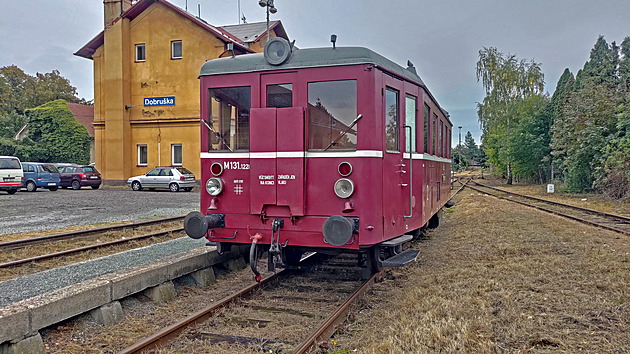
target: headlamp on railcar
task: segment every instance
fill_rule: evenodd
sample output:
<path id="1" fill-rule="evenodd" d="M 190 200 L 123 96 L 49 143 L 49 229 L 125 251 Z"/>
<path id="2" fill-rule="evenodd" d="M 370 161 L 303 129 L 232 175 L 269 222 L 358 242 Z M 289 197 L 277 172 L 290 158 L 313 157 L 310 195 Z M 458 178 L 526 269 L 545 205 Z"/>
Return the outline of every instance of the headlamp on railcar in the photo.
<path id="1" fill-rule="evenodd" d="M 213 196 L 216 196 L 222 193 L 223 189 L 223 184 L 221 180 L 221 179 L 215 177 L 208 179 L 208 180 L 206 184 L 206 189 L 209 194 Z"/>
<path id="2" fill-rule="evenodd" d="M 347 178 L 342 178 L 340 179 L 335 182 L 334 187 L 335 194 L 339 197 L 344 199 L 348 198 L 353 194 L 354 190 L 354 185 L 353 181 Z"/>

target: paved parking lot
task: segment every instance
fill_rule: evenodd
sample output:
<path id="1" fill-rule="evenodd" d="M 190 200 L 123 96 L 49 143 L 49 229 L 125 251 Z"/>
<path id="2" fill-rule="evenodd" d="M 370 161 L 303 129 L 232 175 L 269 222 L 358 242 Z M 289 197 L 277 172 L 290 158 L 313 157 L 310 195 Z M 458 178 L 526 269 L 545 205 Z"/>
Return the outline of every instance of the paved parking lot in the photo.
<path id="1" fill-rule="evenodd" d="M 199 209 L 199 191 L 198 187 L 191 192 L 149 191 L 135 192 L 128 188 L 119 187 L 103 188 L 94 190 L 85 187 L 80 190 L 62 189 L 52 192 L 45 189 L 39 189 L 35 192 L 20 191 L 12 196 L 0 190 L 0 235 L 5 234 L 40 230 L 57 229 L 70 226 L 78 225 L 141 219 L 156 216 L 171 216 Z"/>

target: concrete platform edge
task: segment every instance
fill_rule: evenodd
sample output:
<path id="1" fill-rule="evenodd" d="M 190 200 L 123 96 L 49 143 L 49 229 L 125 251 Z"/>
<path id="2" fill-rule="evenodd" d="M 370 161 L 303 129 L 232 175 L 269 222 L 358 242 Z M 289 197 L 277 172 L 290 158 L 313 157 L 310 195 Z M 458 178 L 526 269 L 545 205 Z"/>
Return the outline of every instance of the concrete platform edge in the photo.
<path id="1" fill-rule="evenodd" d="M 37 334 L 39 330 L 133 294 L 140 292 L 146 289 L 205 268 L 218 264 L 230 259 L 242 256 L 239 249 L 219 255 L 214 247 L 202 247 L 163 258 L 139 267 L 113 274 L 106 275 L 11 304 L 0 309 L 0 343 L 15 342 Z"/>

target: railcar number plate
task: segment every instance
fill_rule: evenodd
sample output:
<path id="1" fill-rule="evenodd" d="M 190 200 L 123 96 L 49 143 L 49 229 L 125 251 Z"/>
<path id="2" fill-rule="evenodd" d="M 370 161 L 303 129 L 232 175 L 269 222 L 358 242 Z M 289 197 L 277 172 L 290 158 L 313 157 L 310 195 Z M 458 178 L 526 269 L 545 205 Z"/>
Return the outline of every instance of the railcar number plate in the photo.
<path id="1" fill-rule="evenodd" d="M 229 170 L 227 169 L 238 170 L 247 170 L 251 169 L 249 164 L 241 163 L 238 161 L 224 161 L 224 169 Z"/>

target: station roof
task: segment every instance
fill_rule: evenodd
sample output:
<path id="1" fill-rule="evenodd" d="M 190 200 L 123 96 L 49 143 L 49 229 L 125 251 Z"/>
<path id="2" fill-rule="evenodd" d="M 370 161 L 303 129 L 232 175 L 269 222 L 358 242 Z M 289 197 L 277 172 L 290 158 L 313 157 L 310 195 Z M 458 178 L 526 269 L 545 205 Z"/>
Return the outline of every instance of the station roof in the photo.
<path id="1" fill-rule="evenodd" d="M 148 8 L 155 3 L 159 3 L 163 5 L 184 17 L 190 20 L 215 36 L 219 39 L 226 43 L 234 43 L 234 47 L 244 53 L 249 53 L 254 52 L 244 45 L 241 40 L 236 36 L 227 31 L 211 25 L 204 20 L 176 6 L 165 0 L 140 0 L 133 5 L 127 10 L 121 14 L 119 18 L 114 21 L 118 21 L 122 18 L 126 18 L 132 20 L 136 18 Z M 91 59 L 96 50 L 104 44 L 104 35 L 106 28 L 76 52 L 73 54 L 86 58 Z M 266 30 L 266 22 L 265 27 Z"/>
<path id="2" fill-rule="evenodd" d="M 236 25 L 219 26 L 218 28 L 227 32 L 238 38 L 243 43 L 250 43 L 258 41 L 261 38 L 265 36 L 267 31 L 266 22 L 259 22 L 255 23 L 248 23 Z M 279 20 L 270 22 L 270 31 L 275 31 L 276 35 L 284 38 L 288 40 L 288 37 L 281 22 Z"/>
<path id="3" fill-rule="evenodd" d="M 294 69 L 318 67 L 345 66 L 367 64 L 372 64 L 401 77 L 424 86 L 423 82 L 416 72 L 413 66 L 405 68 L 369 49 L 362 47 L 312 48 L 304 49 L 298 49 L 294 47 L 291 55 L 285 63 L 275 66 L 268 63 L 265 59 L 263 53 L 250 54 L 246 55 L 216 59 L 208 61 L 201 67 L 200 76 L 266 71 L 285 69 Z"/>

